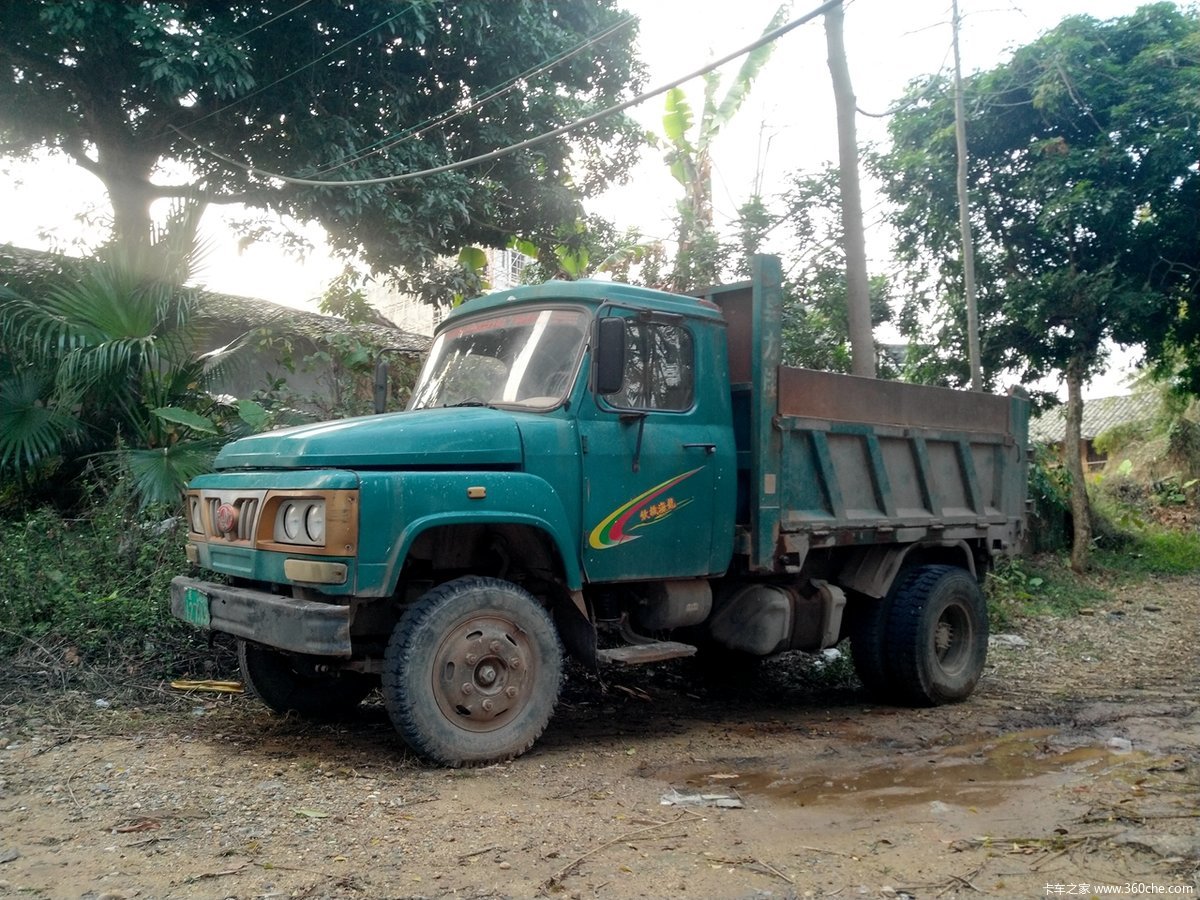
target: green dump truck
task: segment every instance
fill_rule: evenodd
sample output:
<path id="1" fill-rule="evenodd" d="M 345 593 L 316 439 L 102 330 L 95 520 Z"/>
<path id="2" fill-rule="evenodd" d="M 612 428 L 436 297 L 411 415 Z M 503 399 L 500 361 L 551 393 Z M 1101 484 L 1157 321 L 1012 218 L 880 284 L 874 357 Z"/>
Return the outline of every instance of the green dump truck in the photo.
<path id="1" fill-rule="evenodd" d="M 566 653 L 593 670 L 707 653 L 745 659 L 826 648 L 849 636 L 854 664 L 865 686 L 881 698 L 917 706 L 962 700 L 971 693 L 985 665 L 988 614 L 979 584 L 995 559 L 1016 549 L 1024 524 L 1028 403 L 1022 396 L 993 396 L 789 368 L 780 361 L 781 272 L 777 258 L 756 257 L 751 280 L 688 297 L 605 281 L 554 282 L 492 293 L 461 305 L 440 325 L 407 411 L 291 428 L 238 440 L 221 450 L 214 473 L 195 478 L 187 492 L 189 559 L 222 580 L 176 577 L 170 590 L 173 614 L 200 628 L 236 636 L 244 681 L 269 708 L 316 718 L 343 715 L 379 686 L 392 722 L 414 750 L 443 765 L 473 764 L 510 758 L 530 749 L 553 716 Z"/>

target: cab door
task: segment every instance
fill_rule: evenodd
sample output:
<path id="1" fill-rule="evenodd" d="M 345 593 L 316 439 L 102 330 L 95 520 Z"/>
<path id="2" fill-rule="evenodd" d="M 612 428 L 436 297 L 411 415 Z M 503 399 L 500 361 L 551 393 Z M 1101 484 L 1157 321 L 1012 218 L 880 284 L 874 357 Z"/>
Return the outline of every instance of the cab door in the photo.
<path id="1" fill-rule="evenodd" d="M 608 312 L 624 321 L 624 379 L 618 391 L 602 395 L 594 391 L 579 411 L 583 486 L 582 558 L 589 582 L 706 576 L 711 571 L 716 465 L 719 438 L 705 428 L 706 404 L 697 392 L 697 337 L 694 327 L 681 316 L 651 316 L 617 308 Z"/>

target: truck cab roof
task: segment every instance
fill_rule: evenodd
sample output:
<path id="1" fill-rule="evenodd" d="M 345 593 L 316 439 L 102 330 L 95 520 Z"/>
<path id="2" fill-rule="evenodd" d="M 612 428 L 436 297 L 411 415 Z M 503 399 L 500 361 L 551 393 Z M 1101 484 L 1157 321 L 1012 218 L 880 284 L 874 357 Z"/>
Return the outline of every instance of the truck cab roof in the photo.
<path id="1" fill-rule="evenodd" d="M 714 303 L 694 297 L 610 281 L 584 279 L 576 281 L 554 281 L 533 285 L 525 285 L 489 293 L 464 302 L 447 317 L 447 322 L 466 316 L 502 307 L 510 303 L 557 301 L 578 301 L 593 305 L 608 303 L 676 315 L 683 315 L 719 321 L 723 319 L 720 309 Z"/>

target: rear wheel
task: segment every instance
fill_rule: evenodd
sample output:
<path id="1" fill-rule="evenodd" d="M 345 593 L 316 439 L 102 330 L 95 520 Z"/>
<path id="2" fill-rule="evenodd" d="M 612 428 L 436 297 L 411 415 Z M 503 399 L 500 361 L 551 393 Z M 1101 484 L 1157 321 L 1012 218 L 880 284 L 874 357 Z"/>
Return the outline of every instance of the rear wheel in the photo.
<path id="1" fill-rule="evenodd" d="M 303 718 L 318 721 L 335 721 L 351 715 L 375 684 L 371 677 L 358 672 L 318 672 L 311 658 L 288 654 L 254 642 L 238 640 L 238 656 L 242 679 L 253 695 L 274 711 L 283 714 L 293 713 Z"/>
<path id="2" fill-rule="evenodd" d="M 894 596 L 886 627 L 887 667 L 892 678 L 896 699 L 915 705 L 935 705 L 963 700 L 972 693 L 982 673 L 987 651 L 988 629 L 986 603 L 976 579 L 965 569 L 943 565 L 930 565 L 913 569 Z"/>
<path id="3" fill-rule="evenodd" d="M 528 750 L 545 729 L 557 702 L 562 673 L 562 655 L 557 633 L 548 612 L 527 592 L 513 584 L 492 578 L 466 577 L 435 587 L 404 612 L 390 639 L 385 658 L 382 692 L 390 718 L 407 743 L 423 756 L 445 765 L 479 764 L 510 759 Z"/>

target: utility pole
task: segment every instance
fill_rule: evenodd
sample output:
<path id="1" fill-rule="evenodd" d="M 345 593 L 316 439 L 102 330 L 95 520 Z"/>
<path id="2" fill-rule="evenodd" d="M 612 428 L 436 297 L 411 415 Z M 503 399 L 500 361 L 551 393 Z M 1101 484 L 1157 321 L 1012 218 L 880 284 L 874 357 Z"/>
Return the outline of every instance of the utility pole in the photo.
<path id="1" fill-rule="evenodd" d="M 978 314 L 975 283 L 973 243 L 970 224 L 970 211 L 967 184 L 967 170 L 968 158 L 966 140 L 965 116 L 959 43 L 960 23 L 958 0 L 952 0 L 952 40 L 955 74 L 955 128 L 957 152 L 957 190 L 962 250 L 964 289 L 967 312 L 968 350 L 972 391 L 982 391 Z"/>

